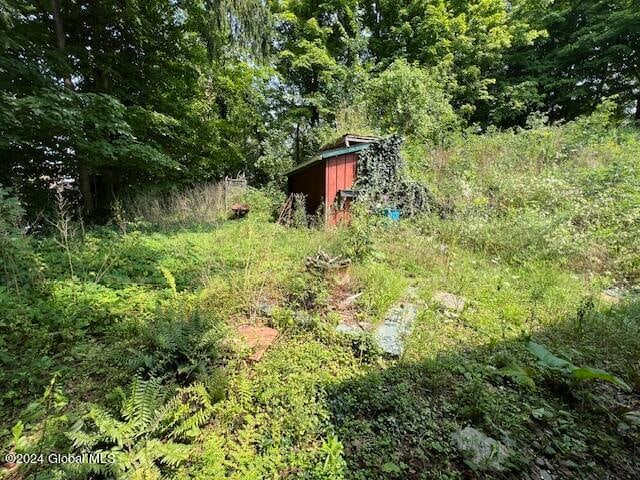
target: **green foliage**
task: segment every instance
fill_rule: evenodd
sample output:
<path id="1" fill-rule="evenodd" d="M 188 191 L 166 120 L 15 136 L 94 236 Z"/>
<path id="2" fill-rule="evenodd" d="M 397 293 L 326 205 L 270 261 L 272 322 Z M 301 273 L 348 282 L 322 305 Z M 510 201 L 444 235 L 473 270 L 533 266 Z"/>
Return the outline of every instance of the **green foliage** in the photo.
<path id="1" fill-rule="evenodd" d="M 505 56 L 513 47 L 529 45 L 545 31 L 533 26 L 537 24 L 534 16 L 522 18 L 520 14 L 523 2 L 516 2 L 508 5 L 500 0 L 449 2 L 434 0 L 407 0 L 402 2 L 388 1 L 366 3 L 365 22 L 372 34 L 369 44 L 374 57 L 385 65 L 399 58 L 406 58 L 408 62 L 416 62 L 427 67 L 443 66 L 452 72 L 452 77 L 441 80 L 441 86 L 453 96 L 453 104 L 463 116 L 482 119 L 495 107 L 492 103 L 502 94 L 501 89 L 496 88 L 497 80 L 509 66 Z M 520 98 L 526 98 L 526 94 L 520 94 Z"/>
<path id="2" fill-rule="evenodd" d="M 332 428 L 327 400 L 331 387 L 356 372 L 357 364 L 350 351 L 335 345 L 324 344 L 308 335 L 296 335 L 295 333 L 272 347 L 267 355 L 253 367 L 253 373 L 243 370 L 230 381 L 228 397 L 216 406 L 219 416 L 203 445 L 203 451 L 190 467 L 184 469 L 183 478 L 210 478 L 217 473 L 219 478 L 242 479 L 278 476 L 278 472 L 289 471 L 294 478 L 339 479 L 345 477 L 344 444 Z"/>
<path id="3" fill-rule="evenodd" d="M 525 386 L 532 389 L 535 389 L 535 384 L 531 376 L 530 372 L 515 363 L 510 363 L 510 364 L 500 368 L 495 371 L 495 374 L 505 377 L 510 378 L 518 384 Z"/>
<path id="4" fill-rule="evenodd" d="M 407 178 L 403 160 L 400 149 L 402 140 L 395 136 L 373 143 L 359 155 L 356 187 L 359 189 L 358 202 L 362 202 L 371 208 L 400 208 L 403 215 L 409 216 L 436 208 L 433 199 L 426 185 Z"/>
<path id="5" fill-rule="evenodd" d="M 345 232 L 345 242 L 344 253 L 350 258 L 358 260 L 363 260 L 368 258 L 374 254 L 375 217 L 368 211 L 366 204 L 362 202 L 356 202 L 351 209 L 351 220 Z"/>
<path id="6" fill-rule="evenodd" d="M 370 80 L 362 87 L 363 97 L 370 119 L 377 123 L 383 132 L 415 137 L 421 141 L 436 144 L 442 143 L 457 123 L 457 118 L 451 106 L 449 97 L 444 90 L 446 74 L 435 69 L 429 70 L 416 64 L 410 65 L 403 58 L 394 61 L 388 68 Z"/>
<path id="7" fill-rule="evenodd" d="M 426 180 L 447 218 L 443 220 L 434 215 L 424 221 L 425 231 L 437 231 L 445 243 L 457 243 L 506 261 L 523 264 L 530 258 L 563 263 L 575 271 L 594 271 L 632 282 L 637 275 L 638 250 L 631 238 L 638 230 L 638 191 L 633 186 L 638 180 L 640 173 L 634 160 L 638 153 L 638 139 L 636 130 L 616 126 L 610 115 L 612 105 L 605 105 L 593 116 L 582 118 L 565 126 L 541 127 L 519 132 L 497 132 L 479 137 L 461 137 L 448 149 L 431 153 L 427 159 L 413 162 L 414 174 Z"/>
<path id="8" fill-rule="evenodd" d="M 617 171 L 569 152 L 558 160 L 552 153 L 560 132 L 554 127 L 540 127 L 516 134 L 498 133 L 468 140 L 465 156 L 454 149 L 429 154 L 452 160 L 433 182 L 436 195 L 459 192 L 454 209 L 444 218 L 416 218 L 392 224 L 365 212 L 366 222 L 342 229 L 288 229 L 271 221 L 275 196 L 250 189 L 251 215 L 242 221 L 220 221 L 210 225 L 156 226 L 150 222 L 130 225 L 125 233 L 115 228 L 93 228 L 69 241 L 75 277 L 70 277 L 66 253 L 49 237 L 31 239 L 31 247 L 45 262 L 43 286 L 26 288 L 21 296 L 0 292 L 0 306 L 9 319 L 3 323 L 3 391 L 0 398 L 4 423 L 15 428 L 0 431 L 6 449 L 114 453 L 116 464 L 70 467 L 42 466 L 38 475 L 128 477 L 145 472 L 180 478 L 376 478 L 401 478 L 419 470 L 430 478 L 451 478 L 470 474 L 450 436 L 468 422 L 509 446 L 524 469 L 541 456 L 553 466 L 570 460 L 567 477 L 604 476 L 614 471 L 637 477 L 633 447 L 637 434 L 627 413 L 603 416 L 602 411 L 618 412 L 621 397 L 633 402 L 640 377 L 635 364 L 640 348 L 638 304 L 631 292 L 617 304 L 604 304 L 598 293 L 612 281 L 582 266 L 589 275 L 576 275 L 541 248 L 549 244 L 534 227 L 528 234 L 529 248 L 510 258 L 506 201 L 527 219 L 535 219 L 531 204 L 551 215 L 558 204 L 558 183 L 570 182 L 562 172 L 577 163 L 575 179 L 587 193 L 584 212 L 604 195 L 635 195 L 626 176 L 634 169 Z M 614 395 L 604 385 L 575 392 L 576 377 L 544 368 L 557 381 L 538 380 L 528 368 L 533 362 L 521 339 L 523 332 L 537 337 L 554 352 L 570 352 L 573 365 L 604 365 L 635 389 Z M 334 333 L 337 318 L 375 324 L 399 300 L 414 304 L 420 310 L 401 361 L 380 355 L 374 332 L 351 339 Z M 256 321 L 278 328 L 280 335 L 259 362 L 248 362 L 224 341 L 225 332 L 236 324 Z M 354 229 L 362 227 L 366 256 L 353 255 L 348 282 L 333 286 L 324 276 L 303 272 L 304 258 L 321 248 L 335 256 L 356 247 Z M 455 217 L 469 207 L 499 235 L 500 257 L 478 247 L 488 240 L 466 233 L 461 224 L 473 216 Z M 466 298 L 466 309 L 453 315 L 429 307 L 435 292 L 451 292 Z M 572 124 L 562 129 L 561 152 L 583 145 L 582 127 Z M 625 149 L 606 139 L 592 146 L 602 156 L 607 148 L 626 166 Z M 486 192 L 489 202 L 477 206 L 458 183 L 474 192 Z M 522 173 L 539 168 L 546 182 L 536 186 Z M 40 399 L 54 371 L 59 371 L 53 395 Z M 261 318 L 260 304 L 276 305 L 270 318 Z M 333 294 L 360 295 L 345 306 Z M 577 376 L 605 375 L 595 369 L 577 370 Z M 615 134 L 624 145 L 632 140 L 620 129 Z M 120 390 L 137 376 L 127 396 Z M 495 159 L 495 168 L 482 163 L 484 157 Z M 88 402 L 94 406 L 88 415 L 81 406 Z M 33 472 L 22 466 L 18 472 L 26 477 Z M 109 268 L 97 277 L 106 257 Z M 83 427 L 70 428 L 81 415 Z M 483 191 L 484 185 L 497 185 L 498 190 Z M 632 244 L 623 236 L 620 246 Z"/>
<path id="9" fill-rule="evenodd" d="M 308 310 L 312 310 L 326 306 L 329 296 L 329 287 L 326 277 L 320 272 L 312 272 L 307 271 L 293 274 L 286 288 L 288 293 L 287 303 L 294 308 L 300 308 Z"/>
<path id="10" fill-rule="evenodd" d="M 257 156 L 259 140 L 255 138 L 261 112 L 261 68 L 249 62 L 266 50 L 266 9 L 262 3 L 249 1 L 217 2 L 190 2 L 180 5 L 162 0 L 122 8 L 113 2 L 31 2 L 9 0 L 8 21 L 3 26 L 3 51 L 0 61 L 4 75 L 1 83 L 0 110 L 1 151 L 10 161 L 2 164 L 0 182 L 17 187 L 32 213 L 49 207 L 52 198 L 50 184 L 75 179 L 81 194 L 85 215 L 104 221 L 116 192 L 148 186 L 150 177 L 161 186 L 184 184 L 243 169 L 247 155 Z"/>
<path id="11" fill-rule="evenodd" d="M 356 277 L 363 289 L 363 295 L 358 300 L 371 320 L 376 321 L 380 321 L 391 306 L 401 299 L 407 286 L 406 280 L 396 272 L 389 268 L 384 263 L 370 262 L 356 270 Z"/>
<path id="12" fill-rule="evenodd" d="M 35 254 L 27 237 L 24 233 L 25 225 L 23 224 L 25 211 L 18 199 L 12 195 L 12 190 L 4 187 L 0 183 L 0 278 L 3 284 L 19 295 L 24 285 L 34 286 L 42 280 L 41 273 L 43 266 L 39 257 Z"/>
<path id="13" fill-rule="evenodd" d="M 147 381 L 137 378 L 132 383 L 129 394 L 124 400 L 121 411 L 121 419 L 116 418 L 106 411 L 98 407 L 94 407 L 80 420 L 74 426 L 68 435 L 73 443 L 74 451 L 79 453 L 100 452 L 113 459 L 113 463 L 82 464 L 76 468 L 86 475 L 96 474 L 111 475 L 117 478 L 161 478 L 164 474 L 187 460 L 192 449 L 189 445 L 177 441 L 191 438 L 199 434 L 199 429 L 206 421 L 211 414 L 212 406 L 207 391 L 200 383 L 178 390 L 176 396 L 166 402 L 165 388 L 159 379 L 152 378 Z"/>
<path id="14" fill-rule="evenodd" d="M 174 277 L 170 270 L 163 266 L 159 266 L 160 270 L 167 283 L 171 290 L 175 298 L 177 295 L 176 282 Z"/>
<path id="15" fill-rule="evenodd" d="M 141 346 L 132 350 L 131 366 L 152 377 L 178 380 L 182 384 L 188 384 L 197 379 L 202 380 L 214 369 L 219 353 L 219 344 L 224 336 L 225 327 L 207 321 L 202 312 L 183 312 L 179 310 L 160 312 L 160 317 L 149 322 L 144 336 L 141 340 Z"/>
<path id="16" fill-rule="evenodd" d="M 273 0 L 269 2 L 275 18 L 274 65 L 282 86 L 275 96 L 276 107 L 282 110 L 278 124 L 288 135 L 292 144 L 289 152 L 295 163 L 303 161 L 317 152 L 337 111 L 336 105 L 348 96 L 356 76 L 361 69 L 360 55 L 364 49 L 365 43 L 359 18 L 359 3 L 353 0 L 342 0 L 330 3 L 319 3 L 308 1 Z"/>
<path id="17" fill-rule="evenodd" d="M 632 67 L 640 57 L 638 7 L 636 1 L 596 1 L 585 3 L 575 0 L 564 0 L 551 3 L 543 2 L 522 2 L 529 7 L 521 10 L 521 16 L 548 33 L 533 44 L 516 49 L 507 59 L 518 73 L 514 78 L 506 78 L 504 82 L 513 85 L 521 82 L 535 87 L 535 92 L 544 103 L 552 119 L 573 119 L 579 115 L 592 112 L 605 98 L 618 94 L 621 108 L 616 111 L 619 116 L 625 108 L 632 109 L 638 107 L 638 95 L 633 86 L 638 83 L 638 71 Z M 640 110 L 636 110 L 635 117 L 639 118 Z"/>
<path id="18" fill-rule="evenodd" d="M 541 367 L 560 372 L 572 377 L 578 382 L 597 379 L 610 382 L 626 390 L 631 390 L 631 387 L 617 377 L 603 370 L 589 367 L 578 367 L 569 361 L 554 355 L 545 348 L 544 346 L 532 341 L 527 341 L 527 348 L 532 354 L 538 358 L 538 363 Z"/>
<path id="19" fill-rule="evenodd" d="M 113 465 L 19 466 L 13 477 L 218 478 L 457 478 L 479 475 L 462 462 L 450 435 L 469 422 L 516 451 L 518 470 L 536 476 L 540 458 L 551 476 L 573 478 L 638 478 L 636 405 L 640 386 L 640 307 L 635 286 L 640 278 L 639 130 L 621 119 L 638 114 L 638 7 L 636 1 L 404 0 L 311 2 L 307 0 L 192 2 L 0 1 L 0 183 L 0 222 L 0 414 L 2 451 L 102 452 L 115 455 Z M 312 155 L 325 140 L 346 131 L 407 135 L 404 152 L 413 180 L 406 178 L 398 140 L 393 138 L 361 154 L 360 186 L 372 202 L 354 205 L 352 223 L 344 229 L 283 228 L 271 218 L 284 201 L 281 172 Z M 337 320 L 371 329 L 402 298 L 421 310 L 401 360 L 380 356 L 375 332 L 344 339 L 334 333 Z M 234 325 L 256 322 L 278 328 L 280 335 L 257 364 L 236 354 L 223 337 Z M 216 179 L 242 171 L 265 190 L 248 189 L 240 200 L 251 207 L 249 218 L 231 222 Z M 345 282 L 332 286 L 323 275 L 303 271 L 304 258 L 321 248 L 354 260 Z M 436 291 L 463 295 L 467 306 L 459 313 L 430 308 Z M 376 205 L 430 213 L 391 224 L 368 209 Z M 75 219 L 79 203 L 96 220 L 106 220 L 117 196 L 116 225 L 89 227 Z M 533 381 L 531 353 L 551 382 Z M 573 388 L 589 380 L 605 380 L 592 390 Z M 263 304 L 276 305 L 270 318 L 260 318 Z M 293 224 L 307 225 L 303 209 L 297 209 Z M 522 343 L 522 335 L 541 339 L 541 343 Z M 120 390 L 135 378 L 127 396 Z"/>
<path id="20" fill-rule="evenodd" d="M 453 131 L 465 126 L 525 126 L 530 115 L 540 113 L 553 121 L 573 119 L 594 112 L 607 98 L 615 98 L 614 118 L 638 117 L 638 22 L 634 0 L 581 2 L 577 0 L 535 1 L 472 0 L 460 1 L 425 0 L 379 1 L 337 0 L 327 4 L 301 0 L 254 0 L 173 2 L 158 0 L 121 7 L 117 2 L 5 0 L 2 4 L 0 69 L 5 73 L 0 81 L 0 151 L 7 160 L 0 169 L 0 183 L 13 186 L 31 217 L 51 208 L 55 193 L 52 184 L 69 186 L 65 194 L 89 221 L 107 222 L 116 197 L 149 191 L 165 192 L 243 172 L 257 184 L 282 184 L 281 174 L 292 164 L 309 159 L 327 139 L 348 129 L 406 135 L 409 141 L 439 145 L 448 142 Z"/>

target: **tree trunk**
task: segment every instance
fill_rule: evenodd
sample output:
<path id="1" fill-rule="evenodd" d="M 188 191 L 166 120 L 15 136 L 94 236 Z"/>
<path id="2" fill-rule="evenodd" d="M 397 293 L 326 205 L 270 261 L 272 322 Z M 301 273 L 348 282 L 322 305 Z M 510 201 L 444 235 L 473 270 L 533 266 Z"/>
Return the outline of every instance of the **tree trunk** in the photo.
<path id="1" fill-rule="evenodd" d="M 639 96 L 636 101 L 636 105 L 635 118 L 637 121 L 640 121 L 640 96 Z"/>
<path id="2" fill-rule="evenodd" d="M 86 216 L 92 216 L 95 208 L 92 188 L 91 183 L 91 177 L 88 169 L 85 163 L 81 160 L 78 161 L 78 169 L 79 187 L 83 202 L 83 209 Z"/>
<path id="3" fill-rule="evenodd" d="M 89 171 L 84 161 L 79 158 L 77 167 L 78 171 L 79 188 L 82 196 L 84 211 L 87 216 L 91 216 L 94 211 L 94 202 Z M 58 0 L 50 0 L 51 9 L 54 22 L 57 46 L 60 53 L 64 56 L 65 52 L 66 42 L 63 23 L 61 18 Z M 66 69 L 62 75 L 64 87 L 73 92 L 74 88 L 71 78 L 70 72 Z"/>
<path id="4" fill-rule="evenodd" d="M 60 12 L 58 0 L 51 0 L 51 8 L 54 22 L 57 45 L 58 50 L 64 55 L 65 50 L 66 42 L 62 20 L 60 14 Z M 63 81 L 66 88 L 73 91 L 73 84 L 71 80 L 71 77 L 68 71 L 64 71 L 62 75 Z"/>
<path id="5" fill-rule="evenodd" d="M 301 157 L 300 133 L 300 124 L 299 119 L 296 124 L 295 137 L 295 163 L 300 163 Z"/>

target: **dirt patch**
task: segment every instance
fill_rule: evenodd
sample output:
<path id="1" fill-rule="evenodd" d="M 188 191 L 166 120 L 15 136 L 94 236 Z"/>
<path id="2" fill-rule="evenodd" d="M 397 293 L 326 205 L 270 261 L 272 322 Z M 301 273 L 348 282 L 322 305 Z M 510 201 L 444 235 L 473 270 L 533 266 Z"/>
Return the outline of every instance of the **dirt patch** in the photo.
<path id="1" fill-rule="evenodd" d="M 248 346 L 252 353 L 248 359 L 252 361 L 259 361 L 267 350 L 275 341 L 279 335 L 278 331 L 270 327 L 253 325 L 241 325 L 236 328 L 237 334 Z"/>
<path id="2" fill-rule="evenodd" d="M 350 277 L 347 273 L 331 282 L 332 286 L 329 302 L 329 311 L 335 314 L 339 317 L 339 323 L 347 325 L 358 325 L 358 315 L 357 300 L 363 293 L 354 293 L 352 283 Z"/>

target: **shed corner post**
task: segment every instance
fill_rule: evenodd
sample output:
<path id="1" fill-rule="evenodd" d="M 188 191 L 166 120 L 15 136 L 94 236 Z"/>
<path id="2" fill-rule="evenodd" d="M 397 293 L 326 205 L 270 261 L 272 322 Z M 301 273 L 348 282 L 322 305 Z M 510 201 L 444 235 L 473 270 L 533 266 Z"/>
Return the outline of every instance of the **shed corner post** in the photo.
<path id="1" fill-rule="evenodd" d="M 324 197 L 323 201 L 324 205 L 324 222 L 325 228 L 328 224 L 329 207 L 328 200 L 328 190 L 329 176 L 328 161 L 323 161 L 324 171 Z"/>

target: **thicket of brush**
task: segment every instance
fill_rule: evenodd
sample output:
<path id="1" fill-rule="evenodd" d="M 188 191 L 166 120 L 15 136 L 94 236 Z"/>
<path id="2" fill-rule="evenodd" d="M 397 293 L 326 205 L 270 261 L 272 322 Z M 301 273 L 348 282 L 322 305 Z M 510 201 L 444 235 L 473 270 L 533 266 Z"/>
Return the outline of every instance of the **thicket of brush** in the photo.
<path id="1" fill-rule="evenodd" d="M 7 189 L 0 190 L 0 242 L 1 246 L 0 325 L 0 419 L 3 450 L 23 453 L 100 451 L 114 455 L 115 464 L 78 467 L 58 465 L 21 465 L 17 474 L 73 478 L 129 478 L 135 475 L 199 478 L 446 478 L 469 475 L 475 466 L 464 463 L 449 436 L 457 429 L 470 424 L 509 444 L 512 453 L 507 477 L 535 467 L 541 457 L 562 478 L 602 477 L 633 478 L 640 474 L 634 460 L 640 433 L 633 417 L 640 387 L 640 312 L 637 294 L 640 266 L 640 136 L 634 127 L 614 124 L 605 106 L 594 115 L 563 126 L 534 125 L 530 129 L 453 137 L 448 147 L 434 150 L 408 141 L 404 154 L 412 175 L 429 186 L 442 209 L 396 224 L 358 209 L 348 229 L 285 227 L 272 220 L 284 197 L 250 189 L 243 199 L 253 208 L 247 219 L 227 221 L 219 185 L 206 185 L 167 197 L 148 196 L 121 202 L 110 225 L 88 229 L 74 221 L 70 207 L 62 201 L 46 235 L 26 235 L 20 204 Z M 360 293 L 353 307 L 358 320 L 378 322 L 392 304 L 404 300 L 409 284 L 423 307 L 402 360 L 384 359 L 366 338 L 354 343 L 333 333 L 339 319 L 331 299 L 337 285 L 304 269 L 304 258 L 320 249 L 352 258 L 351 281 L 338 287 Z M 233 325 L 258 320 L 263 304 L 273 305 L 271 317 L 261 319 L 279 330 L 282 337 L 257 366 L 246 364 L 247 350 L 233 338 Z M 574 366 L 602 369 L 630 385 L 632 393 L 538 363 L 522 341 L 532 336 Z M 456 318 L 443 317 L 430 303 L 434 292 L 444 290 L 466 297 L 469 306 Z M 602 290 L 614 287 L 621 297 L 603 299 Z"/>

